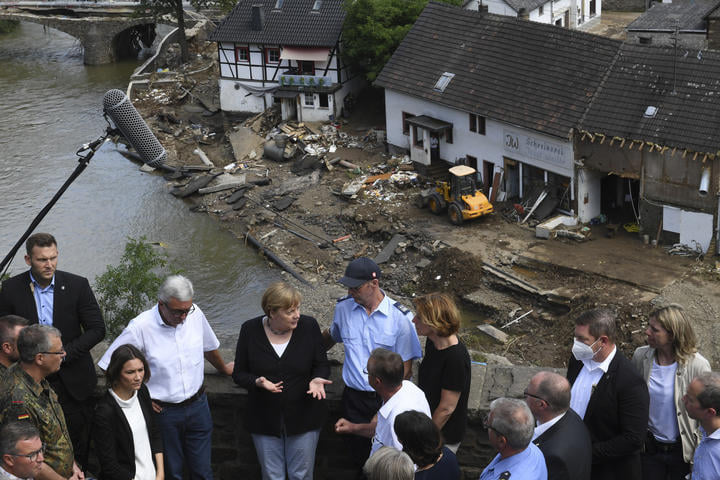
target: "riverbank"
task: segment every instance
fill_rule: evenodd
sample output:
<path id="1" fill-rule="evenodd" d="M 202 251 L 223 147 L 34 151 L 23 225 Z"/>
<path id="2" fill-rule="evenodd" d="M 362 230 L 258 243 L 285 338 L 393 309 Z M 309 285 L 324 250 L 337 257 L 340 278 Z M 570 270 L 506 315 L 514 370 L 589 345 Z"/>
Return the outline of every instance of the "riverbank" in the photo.
<path id="1" fill-rule="evenodd" d="M 185 175 L 167 178 L 169 191 L 192 200 L 195 210 L 207 213 L 245 243 L 248 232 L 303 280 L 283 274 L 304 292 L 303 310 L 328 327 L 336 299 L 346 293 L 337 283 L 348 261 L 358 256 L 375 257 L 384 252 L 382 287 L 394 298 L 412 307 L 412 297 L 438 289 L 452 293 L 463 306 L 466 319 L 461 334 L 478 362 L 563 367 L 569 357 L 574 317 L 588 308 L 607 305 L 620 313 L 620 348 L 628 355 L 645 341 L 647 314 L 660 303 L 673 300 L 686 306 L 697 328 L 701 352 L 717 365 L 720 359 L 713 323 L 720 313 L 717 265 L 709 259 L 701 261 L 667 255 L 663 249 L 643 245 L 639 236 L 622 231 L 612 239 L 605 238 L 603 227 L 591 227 L 591 240 L 580 244 L 570 239 L 537 240 L 531 227 L 509 220 L 501 213 L 513 207 L 496 202 L 496 213 L 458 227 L 414 205 L 414 199 L 426 185 L 403 156 L 386 155 L 381 135 L 385 123 L 381 92 L 369 90 L 360 97 L 350 117 L 335 125 L 287 124 L 283 129 L 295 147 L 310 146 L 318 155 L 295 161 L 277 161 L 263 157 L 263 148 L 277 125 L 269 115 L 247 119 L 218 111 L 216 45 L 200 41 L 191 43 L 192 63 L 183 67 L 184 74 L 162 74 L 164 83 L 154 83 L 151 75 L 146 91 L 138 91 L 132 99 L 169 153 L 169 163 L 184 168 Z M 476 328 L 487 324 L 508 335 L 487 336 Z M 220 188 L 243 181 L 245 186 L 212 192 L 195 188 Z M 178 67 L 171 47 L 167 62 L 171 70 Z M 334 348 L 331 356 L 340 361 L 343 350 Z M 339 157 L 350 167 L 330 163 Z"/>

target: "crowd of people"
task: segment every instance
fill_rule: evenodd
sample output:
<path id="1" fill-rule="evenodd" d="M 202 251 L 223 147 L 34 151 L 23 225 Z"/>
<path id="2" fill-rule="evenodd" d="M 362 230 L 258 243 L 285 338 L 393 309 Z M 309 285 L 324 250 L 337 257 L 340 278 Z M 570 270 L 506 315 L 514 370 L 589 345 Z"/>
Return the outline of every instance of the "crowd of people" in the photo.
<path id="1" fill-rule="evenodd" d="M 465 435 L 471 378 L 471 359 L 459 336 L 460 314 L 450 295 L 435 292 L 414 299 L 414 312 L 389 297 L 380 287 L 381 270 L 373 260 L 363 257 L 350 261 L 340 282 L 349 292 L 337 302 L 331 326 L 323 332 L 315 318 L 300 313 L 301 292 L 283 281 L 269 285 L 261 300 L 263 314 L 241 324 L 234 362 L 225 362 L 218 350 L 219 342 L 201 309 L 195 304 L 192 282 L 179 274 L 164 279 L 155 305 L 131 320 L 97 363 L 105 371 L 107 391 L 98 399 L 93 394 L 97 381 L 90 351 L 106 335 L 102 314 L 86 278 L 57 270 L 58 244 L 52 235 L 40 232 L 27 238 L 25 259 L 30 270 L 4 281 L 0 293 L 0 479 L 82 480 L 88 476 L 112 480 L 212 479 L 211 455 L 212 417 L 204 387 L 204 360 L 249 392 L 244 425 L 253 441 L 264 480 L 314 479 L 316 449 L 322 428 L 327 422 L 326 387 L 331 385 L 327 351 L 339 342 L 344 346 L 342 414 L 332 427 L 344 439 L 356 477 L 372 480 L 460 480 L 461 472 L 456 455 Z M 575 318 L 572 353 L 566 375 L 541 370 L 529 380 L 522 399 L 494 398 L 484 421 L 489 443 L 497 453 L 478 480 L 610 479 L 699 480 L 720 479 L 720 376 L 697 350 L 695 334 L 681 306 L 671 305 L 655 310 L 649 317 L 646 346 L 638 348 L 630 361 L 617 349 L 616 316 L 608 309 L 591 309 Z M 417 383 L 412 382 L 413 364 L 419 359 Z M 88 468 L 88 458 L 95 457 L 97 465 Z M 424 355 L 419 337 L 426 337 Z"/>

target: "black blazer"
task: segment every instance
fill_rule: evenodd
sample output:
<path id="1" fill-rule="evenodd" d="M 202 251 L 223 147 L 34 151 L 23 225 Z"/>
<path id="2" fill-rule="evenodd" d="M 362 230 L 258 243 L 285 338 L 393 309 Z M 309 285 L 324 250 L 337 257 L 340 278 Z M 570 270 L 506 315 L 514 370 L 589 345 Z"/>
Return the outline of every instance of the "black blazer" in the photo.
<path id="1" fill-rule="evenodd" d="M 92 394 L 97 383 L 96 373 L 90 350 L 105 337 L 105 326 L 100 309 L 87 279 L 67 272 L 55 271 L 55 279 L 53 317 L 53 325 L 61 332 L 63 345 L 67 354 L 58 373 L 59 378 L 71 396 L 78 400 L 84 400 Z M 25 317 L 33 323 L 38 323 L 38 315 L 34 295 L 30 287 L 30 275 L 27 271 L 3 282 L 0 292 L 0 315 L 13 314 Z"/>
<path id="2" fill-rule="evenodd" d="M 295 435 L 321 428 L 327 416 L 325 401 L 317 400 L 307 393 L 310 380 L 316 377 L 329 378 L 330 369 L 317 320 L 302 314 L 282 357 L 278 357 L 265 334 L 261 316 L 247 321 L 242 325 L 237 344 L 234 368 L 232 376 L 235 382 L 248 390 L 249 402 L 246 409 L 245 426 L 250 433 L 265 435 L 280 436 L 284 426 L 288 435 Z M 272 393 L 255 385 L 255 380 L 262 375 L 275 384 L 283 380 L 283 391 L 279 393 Z"/>
<path id="3" fill-rule="evenodd" d="M 646 434 L 649 414 L 649 396 L 646 383 L 626 357 L 617 351 L 606 373 L 601 377 L 590 398 L 584 420 L 591 437 L 593 462 L 591 479 L 596 480 L 613 480 L 641 478 L 641 466 L 640 453 L 643 447 Z M 579 374 L 583 364 L 571 356 L 568 368 L 567 378 L 572 385 Z"/>
<path id="4" fill-rule="evenodd" d="M 592 461 L 592 446 L 589 433 L 583 421 L 571 408 L 560 420 L 539 436 L 532 442 L 537 445 L 544 455 L 548 471 L 548 480 L 590 480 Z"/>
<path id="5" fill-rule="evenodd" d="M 134 444 L 131 430 L 124 413 L 109 391 L 97 402 L 92 428 L 92 435 L 95 445 L 95 450 L 100 466 L 100 473 L 98 477 L 101 480 L 132 480 L 135 476 L 135 457 Z M 138 393 L 138 398 L 148 430 L 150 444 L 153 455 L 153 461 L 155 464 L 155 454 L 163 451 L 161 433 L 157 424 L 154 420 L 150 394 L 144 383 Z"/>

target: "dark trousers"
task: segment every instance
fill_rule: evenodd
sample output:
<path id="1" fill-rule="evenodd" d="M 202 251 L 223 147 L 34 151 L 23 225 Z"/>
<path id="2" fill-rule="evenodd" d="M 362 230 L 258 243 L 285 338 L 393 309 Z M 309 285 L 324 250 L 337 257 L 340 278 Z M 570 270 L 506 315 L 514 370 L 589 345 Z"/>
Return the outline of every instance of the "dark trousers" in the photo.
<path id="1" fill-rule="evenodd" d="M 48 379 L 57 396 L 63 412 L 72 444 L 75 460 L 81 469 L 85 469 L 87 465 L 89 450 L 89 443 L 90 429 L 95 402 L 93 397 L 83 400 L 77 400 L 69 393 L 59 377 L 54 376 L 54 378 Z"/>
<path id="2" fill-rule="evenodd" d="M 679 440 L 674 444 L 665 444 L 658 442 L 649 431 L 645 444 L 645 451 L 642 455 L 642 472 L 643 480 L 684 480 L 686 475 L 690 472 L 690 467 L 684 460 L 681 442 Z"/>
<path id="3" fill-rule="evenodd" d="M 342 398 L 343 417 L 354 423 L 370 423 L 382 404 L 382 400 L 374 391 L 370 392 L 356 390 L 349 387 L 345 387 Z M 370 439 L 364 437 L 353 435 L 346 435 L 344 439 L 349 450 L 350 458 L 354 468 L 361 472 L 362 468 L 370 453 L 371 445 Z"/>

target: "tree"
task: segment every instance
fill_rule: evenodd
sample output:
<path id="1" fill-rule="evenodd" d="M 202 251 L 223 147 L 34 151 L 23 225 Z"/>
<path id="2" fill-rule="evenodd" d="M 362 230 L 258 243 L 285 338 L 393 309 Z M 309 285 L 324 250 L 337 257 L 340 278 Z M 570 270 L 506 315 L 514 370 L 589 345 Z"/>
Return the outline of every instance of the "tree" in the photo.
<path id="1" fill-rule="evenodd" d="M 343 52 L 344 60 L 352 67 L 365 74 L 367 80 L 373 82 L 406 35 L 427 3 L 427 0 L 346 0 L 344 6 L 347 12 L 343 29 Z M 460 5 L 462 0 L 445 0 L 447 4 Z"/>
<path id="2" fill-rule="evenodd" d="M 106 324 L 108 340 L 112 341 L 122 330 L 129 320 L 135 317 L 156 301 L 158 290 L 164 278 L 163 270 L 167 263 L 165 253 L 158 253 L 144 236 L 137 239 L 128 238 L 119 266 L 108 266 L 105 272 L 95 279 L 95 291 L 98 295 L 98 299 Z"/>
<path id="3" fill-rule="evenodd" d="M 171 15 L 176 19 L 180 37 L 179 41 L 181 52 L 181 59 L 183 63 L 189 61 L 189 52 L 187 39 L 185 31 L 185 20 L 183 0 L 140 0 L 137 8 L 136 6 L 136 15 L 141 16 L 151 15 L 156 19 L 165 15 Z M 197 10 L 211 6 L 217 6 L 223 11 L 227 11 L 235 5 L 235 0 L 190 0 L 189 4 Z"/>

